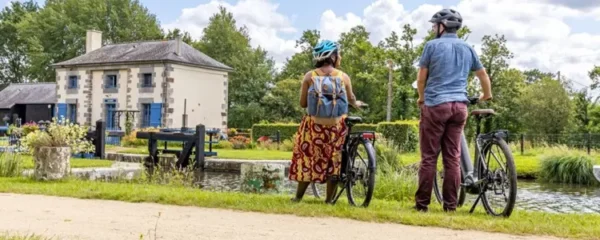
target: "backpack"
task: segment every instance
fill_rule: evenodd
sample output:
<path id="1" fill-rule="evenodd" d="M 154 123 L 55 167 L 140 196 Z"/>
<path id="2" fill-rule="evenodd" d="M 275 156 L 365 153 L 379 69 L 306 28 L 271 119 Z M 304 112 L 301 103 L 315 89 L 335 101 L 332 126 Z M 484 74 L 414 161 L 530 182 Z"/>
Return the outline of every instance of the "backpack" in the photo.
<path id="1" fill-rule="evenodd" d="M 309 87 L 307 97 L 307 110 L 309 115 L 322 118 L 335 118 L 340 117 L 348 113 L 348 103 L 345 86 L 342 79 L 343 77 L 343 72 L 336 70 L 337 74 L 334 76 L 329 75 L 323 76 L 319 76 L 316 71 L 312 71 L 312 80 L 313 84 Z"/>

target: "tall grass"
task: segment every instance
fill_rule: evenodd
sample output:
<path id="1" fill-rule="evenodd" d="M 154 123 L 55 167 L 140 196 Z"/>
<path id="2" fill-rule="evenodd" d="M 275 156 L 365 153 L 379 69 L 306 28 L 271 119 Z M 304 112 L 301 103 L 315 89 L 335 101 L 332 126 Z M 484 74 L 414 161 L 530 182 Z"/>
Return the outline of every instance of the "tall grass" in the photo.
<path id="1" fill-rule="evenodd" d="M 401 150 L 392 142 L 382 138 L 378 138 L 378 142 L 376 145 L 377 168 L 376 181 L 374 193 L 374 197 L 378 199 L 401 201 L 412 200 L 417 189 L 418 183 L 417 173 L 418 169 L 414 163 L 410 161 L 404 163 L 401 158 Z"/>
<path id="2" fill-rule="evenodd" d="M 539 176 L 541 181 L 552 183 L 581 184 L 584 185 L 596 185 L 598 183 L 593 174 L 594 159 L 587 155 L 582 153 L 571 151 L 561 151 L 560 149 L 556 149 L 548 154 L 541 157 L 540 168 L 540 172 Z"/>
<path id="3" fill-rule="evenodd" d="M 21 159 L 19 154 L 12 153 L 8 153 L 0 152 L 0 177 L 15 177 L 20 176 L 23 170 L 23 163 Z"/>

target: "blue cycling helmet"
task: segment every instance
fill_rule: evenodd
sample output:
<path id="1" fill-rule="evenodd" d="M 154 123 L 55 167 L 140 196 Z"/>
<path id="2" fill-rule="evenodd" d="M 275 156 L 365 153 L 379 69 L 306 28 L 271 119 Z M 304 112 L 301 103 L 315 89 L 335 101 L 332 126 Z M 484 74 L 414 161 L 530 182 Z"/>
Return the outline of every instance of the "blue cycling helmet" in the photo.
<path id="1" fill-rule="evenodd" d="M 330 40 L 324 40 L 320 42 L 313 48 L 313 52 L 312 52 L 314 60 L 319 61 L 329 58 L 333 53 L 338 51 L 339 49 L 338 44 Z"/>

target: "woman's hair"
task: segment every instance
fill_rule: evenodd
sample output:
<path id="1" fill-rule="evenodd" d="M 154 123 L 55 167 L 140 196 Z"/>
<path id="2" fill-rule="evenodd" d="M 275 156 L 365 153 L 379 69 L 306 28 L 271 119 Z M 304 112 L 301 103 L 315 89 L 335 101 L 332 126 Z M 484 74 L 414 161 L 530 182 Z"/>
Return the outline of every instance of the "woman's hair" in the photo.
<path id="1" fill-rule="evenodd" d="M 337 61 L 338 56 L 338 52 L 337 50 L 333 52 L 330 57 L 327 58 L 320 61 L 317 61 L 315 65 L 316 68 L 319 68 L 324 66 L 329 65 L 335 66 L 335 64 Z"/>

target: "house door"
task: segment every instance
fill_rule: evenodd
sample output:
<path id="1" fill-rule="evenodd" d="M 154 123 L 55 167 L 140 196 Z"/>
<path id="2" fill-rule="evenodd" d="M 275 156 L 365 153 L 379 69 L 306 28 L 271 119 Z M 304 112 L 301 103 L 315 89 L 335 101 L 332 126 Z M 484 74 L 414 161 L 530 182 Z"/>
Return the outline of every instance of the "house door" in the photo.
<path id="1" fill-rule="evenodd" d="M 105 105 L 106 109 L 106 118 L 107 130 L 117 130 L 118 126 L 116 126 L 115 112 L 116 108 L 116 104 L 109 103 Z"/>

